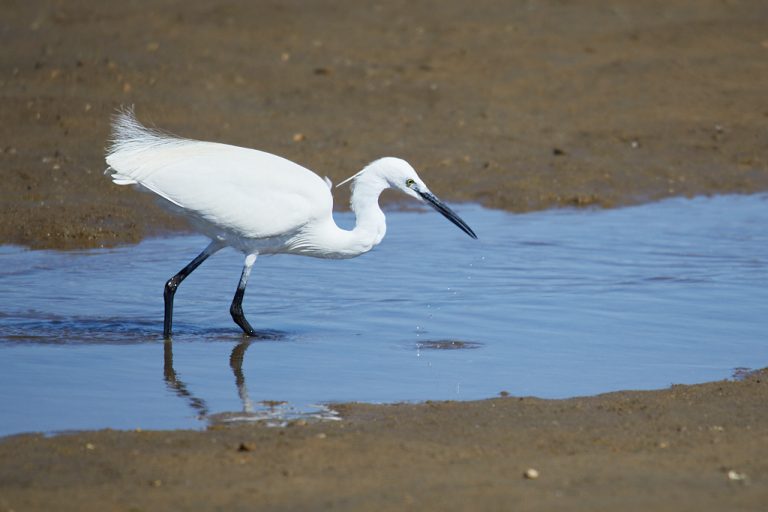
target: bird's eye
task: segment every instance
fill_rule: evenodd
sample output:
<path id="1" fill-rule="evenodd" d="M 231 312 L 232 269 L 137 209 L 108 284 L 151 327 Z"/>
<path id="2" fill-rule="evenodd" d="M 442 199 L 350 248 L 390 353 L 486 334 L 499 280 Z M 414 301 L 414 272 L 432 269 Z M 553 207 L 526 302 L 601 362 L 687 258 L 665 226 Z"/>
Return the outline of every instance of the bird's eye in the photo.
<path id="1" fill-rule="evenodd" d="M 406 187 L 410 188 L 411 187 L 415 184 L 415 182 L 414 180 L 409 178 L 405 182 Z"/>

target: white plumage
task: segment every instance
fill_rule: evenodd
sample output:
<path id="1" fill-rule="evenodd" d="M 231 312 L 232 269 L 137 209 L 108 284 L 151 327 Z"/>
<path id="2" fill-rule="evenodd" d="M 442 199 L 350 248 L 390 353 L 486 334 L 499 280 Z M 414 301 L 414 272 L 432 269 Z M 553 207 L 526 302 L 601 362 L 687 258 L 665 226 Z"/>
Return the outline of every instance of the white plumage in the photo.
<path id="1" fill-rule="evenodd" d="M 106 158 L 113 183 L 120 185 L 139 185 L 165 199 L 169 207 L 188 216 L 196 227 L 213 240 L 206 250 L 166 284 L 166 310 L 165 335 L 170 336 L 173 296 L 179 283 L 209 256 L 224 247 L 231 246 L 246 254 L 246 263 L 231 310 L 234 319 L 248 335 L 256 335 L 242 314 L 241 303 L 250 269 L 258 254 L 290 253 L 326 258 L 350 258 L 366 252 L 381 241 L 386 231 L 385 217 L 378 204 L 378 197 L 385 188 L 394 187 L 417 199 L 426 201 L 473 238 L 475 234 L 458 216 L 432 194 L 410 165 L 402 159 L 389 157 L 376 160 L 351 178 L 352 184 L 351 206 L 356 215 L 356 227 L 350 231 L 339 229 L 332 217 L 333 202 L 330 181 L 287 159 L 261 151 L 217 143 L 183 139 L 144 127 L 129 110 L 116 115 L 113 124 L 113 139 Z"/>
<path id="2" fill-rule="evenodd" d="M 326 182 L 310 171 L 288 160 L 265 152 L 222 144 L 175 138 L 144 128 L 128 113 L 117 115 L 113 143 L 105 160 L 113 171 L 112 179 L 117 185 L 138 184 L 162 197 L 191 216 L 195 224 L 209 236 L 229 241 L 242 250 L 247 250 L 247 244 L 235 242 L 258 241 L 278 237 L 277 246 L 266 248 L 279 253 L 286 234 L 295 234 L 303 227 L 325 218 L 332 210 L 332 196 Z"/>

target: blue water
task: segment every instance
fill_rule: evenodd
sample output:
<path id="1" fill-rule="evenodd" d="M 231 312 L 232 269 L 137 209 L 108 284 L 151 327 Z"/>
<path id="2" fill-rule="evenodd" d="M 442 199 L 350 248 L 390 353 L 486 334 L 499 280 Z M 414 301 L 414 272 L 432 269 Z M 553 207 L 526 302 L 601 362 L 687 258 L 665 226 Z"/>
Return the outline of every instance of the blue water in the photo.
<path id="1" fill-rule="evenodd" d="M 173 344 L 162 342 L 162 284 L 207 245 L 201 236 L 181 236 L 147 240 L 135 246 L 73 252 L 33 251 L 11 246 L 0 247 L 0 435 L 26 431 L 54 432 L 98 428 L 202 428 L 215 421 L 267 418 L 276 422 L 305 414 L 334 417 L 322 404 L 338 401 L 389 402 L 492 397 L 503 390 L 515 395 L 566 397 L 624 389 L 647 389 L 726 378 L 737 368 L 768 367 L 768 195 L 673 200 L 617 210 L 560 210 L 517 215 L 470 206 L 456 208 L 481 238 L 475 242 L 435 213 L 389 212 L 388 236 L 373 252 L 353 260 L 331 261 L 291 256 L 262 257 L 255 265 L 243 307 L 255 328 L 279 331 L 277 338 L 247 343 L 227 313 L 241 271 L 242 255 L 225 250 L 210 259 L 186 280 L 177 292 Z M 340 215 L 341 223 L 351 224 L 350 215 Z"/>

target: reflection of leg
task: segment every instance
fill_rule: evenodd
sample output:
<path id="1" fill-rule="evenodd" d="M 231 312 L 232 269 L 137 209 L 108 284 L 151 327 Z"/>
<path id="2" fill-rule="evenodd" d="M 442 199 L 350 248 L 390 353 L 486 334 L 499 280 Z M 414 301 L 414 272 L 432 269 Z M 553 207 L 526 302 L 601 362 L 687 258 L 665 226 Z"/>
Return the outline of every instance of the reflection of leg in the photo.
<path id="1" fill-rule="evenodd" d="M 164 345 L 164 379 L 170 386 L 174 385 L 177 381 L 176 374 L 173 365 L 173 343 L 169 340 L 165 340 Z"/>
<path id="2" fill-rule="evenodd" d="M 247 283 L 252 267 L 255 262 L 257 257 L 257 253 L 251 253 L 246 256 L 244 266 L 238 286 L 230 308 L 231 315 L 236 324 L 249 336 L 258 336 L 257 332 L 254 330 L 246 319 L 243 312 L 242 303 Z"/>
<path id="3" fill-rule="evenodd" d="M 242 366 L 245 353 L 251 342 L 249 341 L 243 341 L 234 348 L 230 356 L 230 366 L 235 377 L 235 382 L 238 390 L 238 394 L 242 402 L 244 412 L 253 412 L 253 407 L 248 396 L 247 389 L 245 385 L 245 378 L 242 370 Z"/>
<path id="4" fill-rule="evenodd" d="M 230 355 L 230 366 L 236 379 L 236 383 L 239 389 L 244 383 L 244 376 L 242 370 L 242 364 L 245 353 L 251 342 L 252 341 L 246 340 L 235 346 Z"/>
<path id="5" fill-rule="evenodd" d="M 209 257 L 222 248 L 218 241 L 212 241 L 201 253 L 179 272 L 166 282 L 164 290 L 164 302 L 165 306 L 164 315 L 164 327 L 163 334 L 166 339 L 170 338 L 172 327 L 173 305 L 174 296 L 177 289 L 181 282 Z"/>
<path id="6" fill-rule="evenodd" d="M 193 396 L 187 388 L 186 384 L 179 380 L 173 366 L 173 342 L 167 338 L 164 343 L 164 379 L 168 387 L 178 396 L 187 400 L 189 404 L 196 412 L 199 418 L 207 416 L 208 412 L 208 408 L 204 400 Z"/>

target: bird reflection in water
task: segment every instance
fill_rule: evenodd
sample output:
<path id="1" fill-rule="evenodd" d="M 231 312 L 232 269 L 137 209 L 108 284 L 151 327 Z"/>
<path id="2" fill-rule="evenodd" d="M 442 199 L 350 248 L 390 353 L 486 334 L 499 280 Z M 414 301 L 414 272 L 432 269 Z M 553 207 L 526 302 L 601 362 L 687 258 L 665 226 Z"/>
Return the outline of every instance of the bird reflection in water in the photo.
<path id="1" fill-rule="evenodd" d="M 339 415 L 335 411 L 324 405 L 313 405 L 302 408 L 297 408 L 281 400 L 260 400 L 255 405 L 249 396 L 244 373 L 242 367 L 246 351 L 252 343 L 252 339 L 245 339 L 233 347 L 229 357 L 229 364 L 234 376 L 238 395 L 242 404 L 242 410 L 238 412 L 220 412 L 212 413 L 210 407 L 205 400 L 196 396 L 191 392 L 186 383 L 180 380 L 173 364 L 173 342 L 169 339 L 164 341 L 164 378 L 167 388 L 187 403 L 200 421 L 207 421 L 209 425 L 226 424 L 249 422 L 264 422 L 271 426 L 285 425 L 289 420 L 301 418 L 316 420 L 340 420 Z"/>
<path id="2" fill-rule="evenodd" d="M 247 389 L 245 385 L 245 377 L 242 368 L 245 352 L 252 342 L 245 340 L 234 347 L 230 355 L 230 367 L 232 370 L 235 377 L 235 382 L 241 402 L 243 405 L 243 411 L 247 413 L 252 413 L 254 409 L 251 401 L 248 395 Z"/>
<path id="3" fill-rule="evenodd" d="M 197 418 L 201 420 L 207 419 L 210 415 L 210 409 L 204 400 L 194 395 L 183 381 L 179 379 L 173 365 L 173 342 L 167 338 L 164 342 L 164 364 L 163 369 L 164 379 L 169 390 L 187 402 L 196 414 Z M 246 339 L 234 347 L 230 355 L 230 366 L 233 372 L 239 396 L 243 405 L 243 411 L 247 413 L 253 412 L 253 405 L 248 396 L 242 365 L 245 353 L 251 342 Z"/>
<path id="4" fill-rule="evenodd" d="M 207 405 L 204 400 L 193 395 L 189 390 L 186 384 L 179 379 L 173 365 L 173 342 L 169 339 L 164 340 L 164 365 L 163 367 L 164 379 L 168 388 L 178 396 L 186 401 L 195 412 L 198 419 L 204 419 L 208 414 L 209 410 Z"/>

